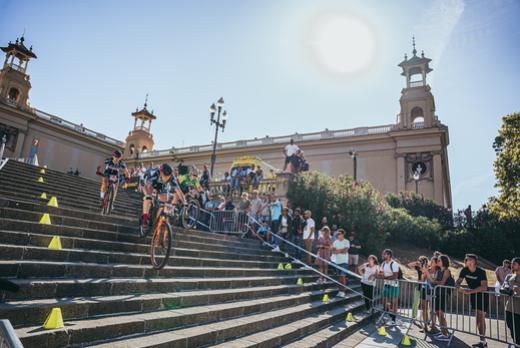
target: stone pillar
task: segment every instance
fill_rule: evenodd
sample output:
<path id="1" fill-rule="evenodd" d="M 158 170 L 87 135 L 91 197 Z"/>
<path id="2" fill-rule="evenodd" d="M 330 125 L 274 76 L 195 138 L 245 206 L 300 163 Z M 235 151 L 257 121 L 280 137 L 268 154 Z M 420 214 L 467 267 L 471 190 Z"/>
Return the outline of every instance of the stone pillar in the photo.
<path id="1" fill-rule="evenodd" d="M 397 189 L 397 193 L 406 191 L 406 172 L 405 161 L 404 156 L 400 156 L 398 157 L 397 158 L 397 173 L 396 178 L 397 182 L 396 185 Z"/>
<path id="2" fill-rule="evenodd" d="M 444 206 L 443 192 L 444 190 L 443 184 L 442 165 L 442 160 L 440 154 L 435 154 L 433 157 L 433 171 L 434 197 L 434 201 L 438 204 Z"/>
<path id="3" fill-rule="evenodd" d="M 17 158 L 21 158 L 22 156 L 23 146 L 25 139 L 25 133 L 21 132 L 19 132 L 17 136 L 17 141 L 13 155 Z"/>

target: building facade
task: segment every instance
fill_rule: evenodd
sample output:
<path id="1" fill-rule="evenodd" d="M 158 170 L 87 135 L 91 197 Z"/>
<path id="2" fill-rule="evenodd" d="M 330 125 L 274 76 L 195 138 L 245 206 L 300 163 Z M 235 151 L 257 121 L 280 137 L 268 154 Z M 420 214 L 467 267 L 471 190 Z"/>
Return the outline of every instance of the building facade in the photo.
<path id="1" fill-rule="evenodd" d="M 4 152 L 4 157 L 27 161 L 61 171 L 78 170 L 82 176 L 95 178 L 95 168 L 116 149 L 122 150 L 125 144 L 120 141 L 86 128 L 82 125 L 75 124 L 32 107 L 29 103 L 29 93 L 31 88 L 30 77 L 27 71 L 29 61 L 37 58 L 31 47 L 27 48 L 24 43 L 24 38 L 22 37 L 1 48 L 5 55 L 4 63 L 0 72 L 0 142 L 5 139 Z"/>
<path id="2" fill-rule="evenodd" d="M 441 123 L 435 113 L 435 103 L 431 88 L 427 83 L 427 74 L 433 70 L 428 66 L 431 60 L 422 53 L 418 56 L 414 41 L 411 59 L 406 56 L 400 65 L 406 83 L 401 92 L 400 103 L 400 112 L 396 123 L 379 126 L 339 130 L 325 130 L 320 132 L 273 137 L 257 138 L 217 144 L 217 161 L 215 165 L 215 179 L 221 178 L 238 156 L 255 156 L 277 168 L 283 168 L 285 160 L 283 150 L 292 138 L 304 153 L 311 170 L 318 170 L 333 176 L 346 174 L 354 176 L 358 180 L 367 180 L 382 193 L 393 192 L 415 191 L 443 206 L 451 208 L 452 204 L 451 189 L 447 148 L 449 141 L 448 127 Z M 149 148 L 147 152 L 128 157 L 127 162 L 131 166 L 149 166 L 181 159 L 185 165 L 201 168 L 203 164 L 209 164 L 213 144 L 206 145 L 156 150 Z M 143 134 L 144 140 L 152 134 Z"/>

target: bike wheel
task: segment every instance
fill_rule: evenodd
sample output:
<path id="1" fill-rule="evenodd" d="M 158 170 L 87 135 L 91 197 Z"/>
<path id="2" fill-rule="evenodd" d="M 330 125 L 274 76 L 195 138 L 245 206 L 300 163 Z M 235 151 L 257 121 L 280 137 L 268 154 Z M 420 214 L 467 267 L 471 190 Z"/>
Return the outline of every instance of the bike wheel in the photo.
<path id="1" fill-rule="evenodd" d="M 112 189 L 109 185 L 106 190 L 104 196 L 102 203 L 102 209 L 101 214 L 104 215 L 109 215 L 110 197 Z"/>
<path id="2" fill-rule="evenodd" d="M 199 216 L 200 210 L 200 203 L 196 200 L 190 200 L 187 206 L 183 208 L 182 213 L 182 224 L 185 229 L 191 229 L 196 227 Z"/>
<path id="3" fill-rule="evenodd" d="M 169 258 L 172 245 L 172 230 L 170 224 L 164 221 L 154 232 L 151 243 L 150 247 L 150 251 L 151 263 L 154 269 L 158 270 L 163 268 L 166 265 Z"/>

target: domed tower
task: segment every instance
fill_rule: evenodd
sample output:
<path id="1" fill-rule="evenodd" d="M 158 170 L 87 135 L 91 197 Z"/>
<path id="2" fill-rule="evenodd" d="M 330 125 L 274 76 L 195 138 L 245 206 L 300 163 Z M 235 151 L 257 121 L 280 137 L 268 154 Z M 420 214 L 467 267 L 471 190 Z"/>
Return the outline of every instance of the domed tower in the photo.
<path id="1" fill-rule="evenodd" d="M 402 89 L 400 101 L 401 110 L 399 115 L 398 128 L 422 128 L 435 126 L 438 123 L 435 115 L 435 103 L 434 98 L 431 92 L 431 88 L 426 81 L 427 74 L 434 70 L 429 67 L 430 59 L 425 57 L 422 51 L 421 56 L 417 56 L 417 51 L 415 45 L 415 38 L 412 39 L 413 47 L 412 53 L 413 55 L 409 60 L 406 54 L 403 61 L 399 65 L 403 70 L 401 75 L 405 76 L 406 80 L 406 88 Z"/>
<path id="2" fill-rule="evenodd" d="M 38 58 L 33 52 L 31 47 L 27 48 L 24 43 L 25 40 L 23 36 L 16 39 L 15 43 L 9 42 L 6 47 L 1 47 L 1 49 L 6 55 L 3 67 L 0 71 L 0 101 L 4 102 L 10 105 L 26 110 L 31 110 L 28 101 L 29 90 L 31 89 L 30 77 L 27 73 L 27 69 L 29 60 Z"/>
<path id="3" fill-rule="evenodd" d="M 156 117 L 153 113 L 153 109 L 150 113 L 147 108 L 147 96 L 142 110 L 137 109 L 132 114 L 135 120 L 133 130 L 129 132 L 125 145 L 124 156 L 127 159 L 135 159 L 139 158 L 139 154 L 152 150 L 154 144 L 153 137 L 150 131 L 152 121 L 156 119 Z"/>

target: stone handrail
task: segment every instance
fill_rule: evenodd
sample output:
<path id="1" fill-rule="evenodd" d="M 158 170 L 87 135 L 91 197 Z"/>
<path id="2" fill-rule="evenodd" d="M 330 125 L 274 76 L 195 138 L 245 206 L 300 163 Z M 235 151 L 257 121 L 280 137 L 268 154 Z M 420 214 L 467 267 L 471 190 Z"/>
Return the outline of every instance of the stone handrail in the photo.
<path id="1" fill-rule="evenodd" d="M 300 142 L 327 139 L 334 139 L 366 135 L 383 134 L 390 132 L 396 125 L 382 125 L 384 126 L 362 127 L 340 130 L 326 130 L 319 132 L 300 134 L 296 133 L 292 135 L 273 137 L 256 138 L 247 140 L 240 140 L 232 142 L 222 143 L 217 143 L 217 150 L 222 150 L 273 144 L 278 144 L 283 145 L 289 143 L 290 139 L 294 139 L 296 142 Z M 172 150 L 177 154 L 208 151 L 212 151 L 212 144 L 207 145 L 193 146 L 178 148 L 174 148 L 163 150 L 154 150 L 140 156 L 140 158 L 145 158 L 161 156 L 168 156 Z"/>
<path id="2" fill-rule="evenodd" d="M 94 138 L 122 147 L 124 146 L 124 142 L 118 140 L 97 132 L 84 127 L 83 125 L 79 125 L 66 120 L 54 115 L 45 112 L 37 109 L 35 109 L 35 114 L 37 117 L 62 126 L 83 134 L 90 137 Z"/>

